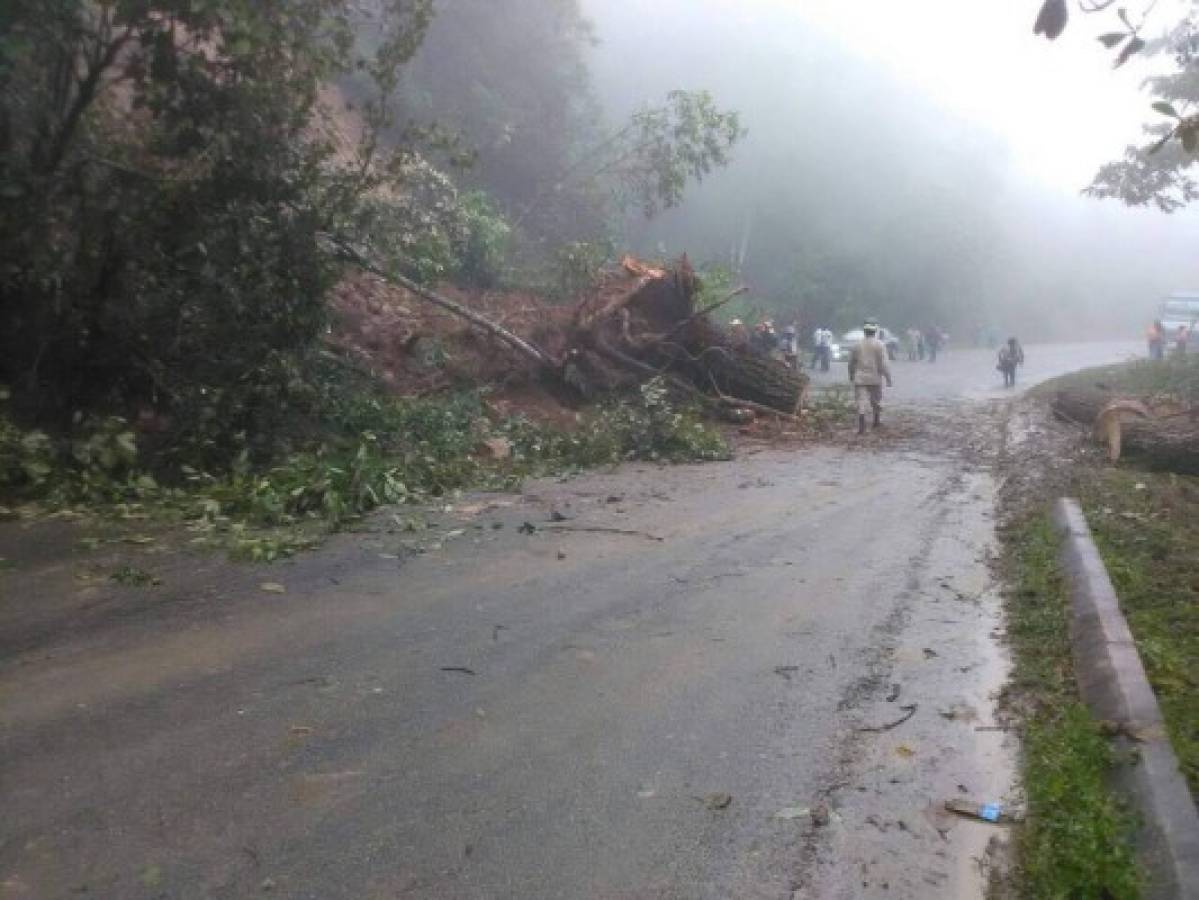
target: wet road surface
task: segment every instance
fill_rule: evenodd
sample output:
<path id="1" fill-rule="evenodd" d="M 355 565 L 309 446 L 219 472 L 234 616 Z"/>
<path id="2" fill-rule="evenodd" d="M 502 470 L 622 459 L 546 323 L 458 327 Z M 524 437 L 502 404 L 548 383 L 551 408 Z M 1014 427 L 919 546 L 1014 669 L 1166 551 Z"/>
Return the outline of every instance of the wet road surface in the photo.
<path id="1" fill-rule="evenodd" d="M 1002 375 L 995 369 L 997 351 L 981 348 L 952 349 L 942 352 L 936 363 L 910 362 L 902 355 L 892 365 L 895 382 L 895 389 L 887 393 L 890 402 L 903 405 L 940 400 L 993 400 L 1007 398 L 1033 385 L 1054 377 L 1081 369 L 1118 362 L 1145 355 L 1144 347 L 1134 342 L 1098 342 L 1071 344 L 1034 344 L 1025 346 L 1026 363 L 1017 373 L 1018 384 L 1015 391 L 1003 387 Z M 817 385 L 847 383 L 847 365 L 843 363 L 833 363 L 829 373 L 812 372 Z"/>
<path id="2" fill-rule="evenodd" d="M 229 566 L 211 557 L 140 550 L 139 564 L 163 579 L 158 588 L 123 588 L 91 574 L 117 562 L 91 552 L 12 554 L 4 545 L 30 536 L 0 532 L 0 554 L 19 563 L 0 583 L 0 897 L 588 898 L 851 897 L 961 898 L 981 895 L 990 842 L 1005 830 L 941 813 L 943 799 L 1014 800 L 1011 739 L 993 727 L 994 696 L 1005 676 L 997 592 L 988 562 L 993 551 L 994 461 L 1002 451 L 1002 388 L 976 372 L 990 354 L 958 352 L 934 366 L 900 363 L 894 400 L 907 411 L 967 418 L 980 435 L 977 454 L 941 453 L 935 440 L 839 437 L 826 446 L 751 448 L 729 465 L 637 467 L 527 485 L 523 495 L 466 497 L 435 513 L 436 530 L 413 537 L 386 517 L 284 567 Z M 1028 376 L 1118 360 L 1133 347 L 1078 346 L 1049 354 L 1030 347 Z"/>

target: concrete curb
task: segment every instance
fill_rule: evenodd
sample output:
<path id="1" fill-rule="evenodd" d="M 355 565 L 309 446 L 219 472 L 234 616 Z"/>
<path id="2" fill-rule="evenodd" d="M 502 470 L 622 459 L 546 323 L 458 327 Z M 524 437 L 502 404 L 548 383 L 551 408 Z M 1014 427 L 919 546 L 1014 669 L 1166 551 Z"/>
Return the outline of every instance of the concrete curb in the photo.
<path id="1" fill-rule="evenodd" d="M 1117 788 L 1128 795 L 1144 822 L 1138 838 L 1138 855 L 1150 879 L 1146 897 L 1165 900 L 1199 900 L 1199 814 L 1167 737 L 1162 716 L 1109 577 L 1078 502 L 1063 497 L 1054 506 L 1054 522 L 1063 539 L 1060 554 L 1067 577 L 1072 606 L 1071 638 L 1076 675 L 1084 701 L 1096 717 L 1116 724 L 1123 736 L 1118 739 L 1139 754 L 1139 763 L 1118 767 Z"/>

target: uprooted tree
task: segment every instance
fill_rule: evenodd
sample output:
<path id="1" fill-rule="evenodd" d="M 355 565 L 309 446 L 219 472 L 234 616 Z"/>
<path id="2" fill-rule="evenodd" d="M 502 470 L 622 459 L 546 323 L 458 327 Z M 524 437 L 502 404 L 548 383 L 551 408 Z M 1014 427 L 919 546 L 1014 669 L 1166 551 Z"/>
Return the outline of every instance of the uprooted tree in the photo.
<path id="1" fill-rule="evenodd" d="M 343 259 L 465 320 L 533 363 L 539 373 L 585 398 L 620 389 L 660 376 L 686 398 L 718 412 L 739 409 L 772 416 L 793 417 L 799 413 L 808 388 L 808 377 L 743 342 L 710 321 L 709 315 L 720 305 L 745 291 L 739 287 L 724 300 L 705 308 L 698 305 L 701 283 L 685 255 L 671 270 L 651 266 L 627 256 L 616 270 L 604 273 L 593 290 L 576 305 L 571 323 L 556 343 L 567 348 L 558 355 L 395 271 L 388 271 L 350 244 L 334 242 Z"/>

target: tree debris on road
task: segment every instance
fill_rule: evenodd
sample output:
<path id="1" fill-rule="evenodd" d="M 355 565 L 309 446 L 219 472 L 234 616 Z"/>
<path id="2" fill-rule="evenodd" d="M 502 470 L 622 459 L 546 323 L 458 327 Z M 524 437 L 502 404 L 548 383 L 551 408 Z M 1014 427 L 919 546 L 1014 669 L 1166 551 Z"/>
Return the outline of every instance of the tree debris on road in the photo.
<path id="1" fill-rule="evenodd" d="M 918 704 L 900 705 L 900 709 L 904 710 L 905 714 L 899 718 L 889 723 L 879 726 L 863 726 L 856 729 L 860 732 L 879 733 L 892 730 L 907 721 L 914 716 L 918 708 Z"/>

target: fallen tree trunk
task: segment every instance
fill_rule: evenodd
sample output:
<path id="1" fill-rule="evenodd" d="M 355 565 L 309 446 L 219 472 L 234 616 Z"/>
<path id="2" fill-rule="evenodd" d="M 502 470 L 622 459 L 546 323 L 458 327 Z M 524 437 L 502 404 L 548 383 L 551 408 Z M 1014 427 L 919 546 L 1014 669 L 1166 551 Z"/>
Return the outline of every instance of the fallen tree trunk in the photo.
<path id="1" fill-rule="evenodd" d="M 700 285 L 685 256 L 674 269 L 657 269 L 626 256 L 619 272 L 611 273 L 597 291 L 577 305 L 562 359 L 473 310 L 397 272 L 389 271 L 343 240 L 328 237 L 339 256 L 351 264 L 471 323 L 535 363 L 540 371 L 588 398 L 653 377 L 663 377 L 676 389 L 712 411 L 740 407 L 760 413 L 795 419 L 809 383 L 806 375 L 736 341 L 708 320 L 708 313 L 746 291 L 741 287 L 708 309 L 697 309 L 696 300 Z"/>
<path id="2" fill-rule="evenodd" d="M 359 268 L 394 285 L 401 287 L 415 295 L 448 311 L 483 329 L 538 364 L 550 368 L 561 368 L 560 364 L 541 348 L 464 306 L 398 273 L 387 271 L 370 260 L 357 250 L 342 241 L 333 240 L 340 256 Z"/>
<path id="3" fill-rule="evenodd" d="M 1199 474 L 1199 410 L 1181 409 L 1173 402 L 1155 408 L 1151 400 L 1122 397 L 1112 392 L 1099 389 L 1081 390 L 1058 391 L 1051 399 L 1050 406 L 1055 415 L 1075 424 L 1095 430 L 1096 436 L 1107 444 L 1113 460 L 1122 454 L 1134 457 L 1149 468 L 1186 474 Z"/>

